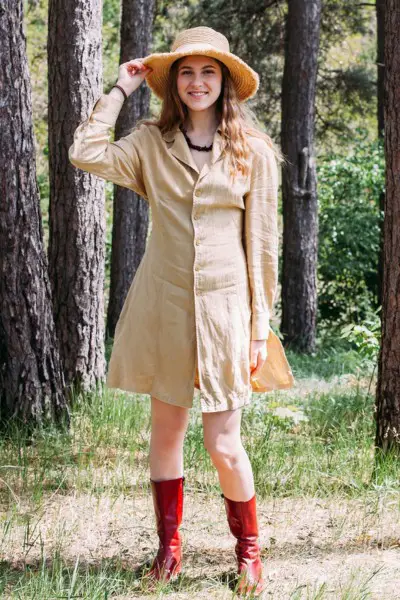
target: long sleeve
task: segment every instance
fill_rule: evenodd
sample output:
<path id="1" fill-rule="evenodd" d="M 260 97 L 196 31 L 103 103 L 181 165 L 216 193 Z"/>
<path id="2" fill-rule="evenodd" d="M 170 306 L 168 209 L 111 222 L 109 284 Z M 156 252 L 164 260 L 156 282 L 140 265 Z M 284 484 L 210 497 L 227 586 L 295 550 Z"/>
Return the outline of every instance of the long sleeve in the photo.
<path id="1" fill-rule="evenodd" d="M 89 117 L 78 126 L 74 133 L 73 143 L 69 149 L 68 155 L 70 161 L 74 166 L 121 186 L 131 189 L 147 200 L 146 190 L 143 181 L 140 156 L 140 147 L 141 127 L 116 141 L 110 143 L 111 131 L 115 124 L 123 103 L 123 99 L 119 99 L 108 95 L 102 94 L 95 104 Z"/>
<path id="2" fill-rule="evenodd" d="M 250 190 L 245 196 L 245 215 L 244 232 L 248 270 L 252 299 L 252 323 L 251 340 L 257 340 L 268 339 L 270 318 L 276 295 L 278 279 L 278 244 L 279 240 L 277 207 L 278 203 L 278 169 L 276 160 L 272 150 L 265 143 L 265 150 L 254 153 L 250 182 Z"/>

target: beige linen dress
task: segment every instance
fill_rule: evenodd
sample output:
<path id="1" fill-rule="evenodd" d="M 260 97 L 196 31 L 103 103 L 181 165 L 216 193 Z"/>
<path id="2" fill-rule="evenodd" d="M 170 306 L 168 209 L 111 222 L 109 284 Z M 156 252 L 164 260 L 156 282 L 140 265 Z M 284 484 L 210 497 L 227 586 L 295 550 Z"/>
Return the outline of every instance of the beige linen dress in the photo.
<path id="1" fill-rule="evenodd" d="M 76 128 L 68 159 L 78 168 L 135 191 L 149 203 L 152 220 L 152 230 L 143 258 L 132 282 L 117 324 L 106 382 L 107 387 L 148 394 L 168 403 L 188 408 L 193 406 L 195 376 L 198 376 L 201 411 L 211 412 L 238 408 L 251 402 L 252 392 L 293 387 L 294 378 L 280 341 L 270 327 L 270 317 L 277 286 L 278 256 L 277 202 L 278 172 L 274 155 L 264 140 L 249 136 L 252 152 L 251 174 L 247 177 L 238 176 L 233 186 L 229 181 L 226 161 L 222 159 L 223 139 L 219 130 L 215 133 L 210 166 L 206 165 L 199 172 L 183 134 L 178 127 L 163 136 L 156 125 L 142 125 L 116 142 L 110 142 L 110 135 L 124 100 L 102 94 L 95 105 L 89 117 Z M 267 358 L 257 382 L 250 379 L 250 340 L 267 339 Z"/>

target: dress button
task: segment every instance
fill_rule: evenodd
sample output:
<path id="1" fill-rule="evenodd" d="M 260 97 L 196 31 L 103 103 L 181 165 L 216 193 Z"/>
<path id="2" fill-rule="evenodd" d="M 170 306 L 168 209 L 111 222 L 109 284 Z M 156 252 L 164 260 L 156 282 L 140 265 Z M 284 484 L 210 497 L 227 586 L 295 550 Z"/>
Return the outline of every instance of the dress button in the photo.
<path id="1" fill-rule="evenodd" d="M 200 190 L 198 189 L 196 189 L 195 192 L 195 196 L 200 196 L 201 194 Z"/>
<path id="2" fill-rule="evenodd" d="M 195 267 L 196 272 L 197 270 L 198 272 L 200 268 L 197 264 Z"/>
<path id="3" fill-rule="evenodd" d="M 196 214 L 192 217 L 196 220 L 198 219 L 198 215 Z"/>
<path id="4" fill-rule="evenodd" d="M 198 239 L 196 239 L 196 243 L 195 241 L 196 245 L 198 245 L 200 244 L 200 240 Z"/>

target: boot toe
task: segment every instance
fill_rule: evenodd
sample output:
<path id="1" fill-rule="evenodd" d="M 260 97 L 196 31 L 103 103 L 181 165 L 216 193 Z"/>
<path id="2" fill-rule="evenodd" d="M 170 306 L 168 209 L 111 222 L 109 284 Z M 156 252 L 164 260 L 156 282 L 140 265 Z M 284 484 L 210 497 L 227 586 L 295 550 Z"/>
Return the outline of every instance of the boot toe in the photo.
<path id="1" fill-rule="evenodd" d="M 161 560 L 159 557 L 155 557 L 147 575 L 149 577 L 160 581 L 162 580 L 166 582 L 176 578 L 182 569 L 181 557 L 171 556 L 163 556 Z"/>
<path id="2" fill-rule="evenodd" d="M 251 595 L 255 597 L 259 596 L 266 588 L 265 582 L 261 575 L 259 578 L 255 578 L 250 575 L 244 570 L 239 577 L 239 582 L 237 591 L 239 595 Z"/>

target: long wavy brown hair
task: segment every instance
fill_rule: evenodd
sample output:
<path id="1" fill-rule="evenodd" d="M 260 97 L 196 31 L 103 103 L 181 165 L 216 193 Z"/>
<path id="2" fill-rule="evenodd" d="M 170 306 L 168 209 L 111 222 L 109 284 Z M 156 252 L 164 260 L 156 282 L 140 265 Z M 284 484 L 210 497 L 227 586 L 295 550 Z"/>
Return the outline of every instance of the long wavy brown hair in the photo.
<path id="1" fill-rule="evenodd" d="M 281 163 L 286 161 L 277 145 L 273 141 L 261 128 L 255 114 L 245 103 L 238 100 L 236 89 L 228 68 L 221 61 L 214 59 L 219 63 L 222 73 L 222 84 L 221 93 L 216 103 L 217 116 L 220 123 L 221 135 L 225 143 L 222 155 L 228 157 L 230 174 L 233 179 L 239 173 L 246 177 L 250 171 L 250 159 L 251 150 L 246 136 L 248 135 L 264 139 L 275 155 L 276 160 Z M 188 109 L 179 96 L 177 86 L 177 75 L 179 64 L 186 57 L 182 57 L 172 64 L 169 73 L 167 89 L 170 90 L 163 101 L 159 117 L 155 119 L 142 119 L 136 123 L 135 129 L 142 124 L 158 126 L 162 134 L 163 134 L 184 123 L 188 114 Z"/>

